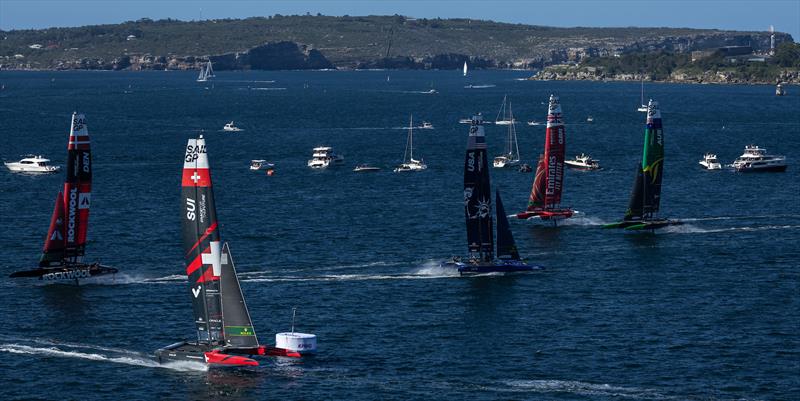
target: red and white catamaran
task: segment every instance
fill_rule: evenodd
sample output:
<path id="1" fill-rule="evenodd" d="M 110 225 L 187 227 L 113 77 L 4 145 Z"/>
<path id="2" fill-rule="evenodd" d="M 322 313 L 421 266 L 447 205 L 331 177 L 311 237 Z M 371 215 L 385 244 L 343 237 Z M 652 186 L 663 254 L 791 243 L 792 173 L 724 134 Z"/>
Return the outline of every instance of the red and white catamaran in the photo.
<path id="1" fill-rule="evenodd" d="M 197 334 L 197 341 L 181 341 L 158 350 L 154 353 L 160 362 L 181 361 L 195 361 L 214 366 L 258 366 L 252 356 L 275 356 L 300 357 L 302 352 L 313 352 L 316 346 L 316 336 L 295 332 L 295 337 L 301 334 L 300 339 L 287 343 L 295 349 L 279 348 L 259 344 L 240 286 L 228 244 L 222 242 L 217 218 L 205 140 L 201 135 L 198 139 L 189 139 L 186 149 L 182 177 L 182 233 L 186 268 Z M 278 338 L 284 338 L 283 333 L 279 333 Z"/>
<path id="2" fill-rule="evenodd" d="M 575 212 L 569 208 L 564 208 L 560 206 L 563 188 L 564 166 L 566 138 L 561 108 L 558 97 L 551 95 L 549 101 L 544 152 L 539 159 L 526 211 L 515 214 L 518 219 L 525 219 L 538 218 L 542 220 L 555 221 L 572 217 Z"/>
<path id="3" fill-rule="evenodd" d="M 58 193 L 39 265 L 39 268 L 20 271 L 10 274 L 11 278 L 30 277 L 54 281 L 68 280 L 76 282 L 80 279 L 116 273 L 118 269 L 96 263 L 83 263 L 87 238 L 89 213 L 91 201 L 92 170 L 90 141 L 85 116 L 81 114 L 73 113 L 68 144 L 67 168 L 63 191 Z"/>

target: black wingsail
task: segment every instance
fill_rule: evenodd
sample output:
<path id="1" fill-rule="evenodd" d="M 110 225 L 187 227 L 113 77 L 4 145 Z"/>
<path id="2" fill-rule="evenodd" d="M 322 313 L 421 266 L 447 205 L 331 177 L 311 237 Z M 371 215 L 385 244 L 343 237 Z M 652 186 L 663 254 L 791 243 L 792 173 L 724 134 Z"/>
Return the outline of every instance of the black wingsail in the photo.
<path id="1" fill-rule="evenodd" d="M 186 267 L 197 332 L 198 341 L 208 343 L 216 343 L 223 340 L 222 313 L 220 294 L 221 258 L 220 235 L 217 220 L 209 166 L 206 151 L 205 140 L 201 137 L 197 139 L 189 139 L 186 148 L 182 179 L 182 230 Z"/>
<path id="2" fill-rule="evenodd" d="M 236 273 L 235 266 L 229 248 L 227 241 L 223 246 L 221 263 L 222 271 L 220 283 L 221 284 L 223 320 L 225 345 L 236 348 L 254 348 L 259 346 L 258 340 L 246 305 Z"/>
<path id="3" fill-rule="evenodd" d="M 477 115 L 472 117 L 465 160 L 464 175 L 464 192 L 465 214 L 467 231 L 468 249 L 471 254 L 477 253 L 482 261 L 491 261 L 493 257 L 494 246 L 493 241 L 493 226 L 491 210 L 491 195 L 485 137 L 482 116 Z"/>
<path id="4" fill-rule="evenodd" d="M 497 257 L 500 259 L 504 259 L 521 260 L 516 246 L 499 192 L 500 191 L 496 191 L 496 203 L 497 225 Z"/>

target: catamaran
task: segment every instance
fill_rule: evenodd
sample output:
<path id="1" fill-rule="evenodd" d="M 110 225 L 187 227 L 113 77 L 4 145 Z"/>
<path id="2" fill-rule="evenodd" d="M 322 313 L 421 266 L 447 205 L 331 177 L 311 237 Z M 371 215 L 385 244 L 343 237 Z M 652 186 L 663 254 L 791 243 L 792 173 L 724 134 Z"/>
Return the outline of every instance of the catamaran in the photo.
<path id="1" fill-rule="evenodd" d="M 508 130 L 507 139 L 505 145 L 505 150 L 503 154 L 494 158 L 493 163 L 493 167 L 498 168 L 503 168 L 507 166 L 515 166 L 520 163 L 520 159 L 516 133 L 515 126 L 515 122 L 511 108 L 511 104 L 509 101 L 508 106 L 508 116 L 504 115 L 502 120 L 498 118 L 495 123 L 499 125 L 508 125 Z M 505 98 L 504 96 L 503 109 L 505 109 Z"/>
<path id="2" fill-rule="evenodd" d="M 463 75 L 465 78 L 468 74 L 468 66 L 466 60 L 463 65 Z"/>
<path id="3" fill-rule="evenodd" d="M 83 262 L 87 240 L 88 223 L 91 195 L 92 170 L 90 142 L 85 116 L 81 114 L 73 113 L 68 144 L 67 171 L 63 191 L 58 193 L 38 269 L 25 270 L 12 273 L 9 277 L 37 277 L 41 280 L 50 280 L 54 281 L 65 280 L 78 282 L 78 279 L 116 273 L 118 269 L 96 263 L 87 264 Z"/>
<path id="4" fill-rule="evenodd" d="M 182 177 L 182 232 L 185 262 L 197 333 L 197 341 L 181 341 L 158 350 L 154 352 L 159 362 L 182 361 L 195 361 L 214 366 L 258 366 L 253 356 L 275 356 L 298 357 L 302 355 L 295 350 L 260 345 L 243 296 L 228 243 L 222 242 L 217 217 L 205 141 L 202 135 L 196 139 L 190 138 L 186 147 Z"/>
<path id="5" fill-rule="evenodd" d="M 559 98 L 551 94 L 549 100 L 547 122 L 545 137 L 544 152 L 539 158 L 529 199 L 527 209 L 515 215 L 518 219 L 536 218 L 544 220 L 556 222 L 573 216 L 574 210 L 560 206 L 563 188 L 566 135 Z"/>
<path id="6" fill-rule="evenodd" d="M 211 61 L 209 60 L 205 66 L 201 68 L 198 78 L 197 77 L 197 82 L 205 82 L 209 80 L 214 77 L 215 77 L 213 70 Z"/>
<path id="7" fill-rule="evenodd" d="M 479 114 L 472 117 L 467 146 L 464 171 L 464 199 L 469 257 L 464 261 L 456 257 L 440 265 L 446 268 L 456 267 L 461 275 L 498 272 L 505 273 L 537 270 L 543 267 L 535 265 L 530 265 L 521 260 L 502 203 L 499 192 L 496 192 L 497 240 L 497 259 L 494 252 L 493 222 L 491 210 L 491 190 L 484 130 L 482 116 Z"/>
<path id="8" fill-rule="evenodd" d="M 655 229 L 671 225 L 683 224 L 680 221 L 654 217 L 659 210 L 661 197 L 661 185 L 663 177 L 664 145 L 664 139 L 661 115 L 658 103 L 651 99 L 648 106 L 642 161 L 636 168 L 636 175 L 630 199 L 628 208 L 622 221 L 604 225 L 604 228 L 623 228 L 627 230 L 642 230 Z"/>
<path id="9" fill-rule="evenodd" d="M 427 167 L 422 160 L 417 160 L 413 158 L 413 114 L 410 118 L 409 129 L 406 146 L 404 153 L 403 162 L 392 171 L 397 172 L 402 172 L 419 171 L 427 169 Z M 407 155 L 409 159 L 405 159 Z"/>

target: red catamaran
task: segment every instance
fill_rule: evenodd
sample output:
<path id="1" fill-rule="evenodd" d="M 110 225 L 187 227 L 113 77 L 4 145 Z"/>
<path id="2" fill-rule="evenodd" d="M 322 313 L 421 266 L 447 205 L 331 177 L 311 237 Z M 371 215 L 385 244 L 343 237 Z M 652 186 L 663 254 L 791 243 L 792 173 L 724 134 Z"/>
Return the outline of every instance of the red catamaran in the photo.
<path id="1" fill-rule="evenodd" d="M 574 210 L 560 207 L 563 186 L 565 151 L 566 138 L 560 103 L 558 97 L 551 95 L 549 101 L 545 142 L 544 154 L 540 155 L 527 208 L 524 212 L 516 214 L 517 219 L 538 218 L 542 220 L 556 221 L 574 216 Z"/>
<path id="2" fill-rule="evenodd" d="M 158 350 L 154 353 L 160 362 L 179 361 L 195 361 L 215 366 L 257 366 L 258 362 L 250 357 L 255 356 L 277 356 L 300 357 L 301 352 L 259 344 L 239 283 L 228 244 L 221 241 L 217 218 L 205 141 L 201 135 L 198 139 L 189 139 L 186 148 L 182 178 L 182 228 L 185 262 L 197 333 L 197 341 L 181 341 Z"/>
<path id="3" fill-rule="evenodd" d="M 37 277 L 41 280 L 74 280 L 107 274 L 117 273 L 118 269 L 96 263 L 87 264 L 82 261 L 86 248 L 91 192 L 92 170 L 90 140 L 84 114 L 73 113 L 68 146 L 67 168 L 63 191 L 58 193 L 38 269 L 30 269 L 12 273 L 9 277 Z"/>

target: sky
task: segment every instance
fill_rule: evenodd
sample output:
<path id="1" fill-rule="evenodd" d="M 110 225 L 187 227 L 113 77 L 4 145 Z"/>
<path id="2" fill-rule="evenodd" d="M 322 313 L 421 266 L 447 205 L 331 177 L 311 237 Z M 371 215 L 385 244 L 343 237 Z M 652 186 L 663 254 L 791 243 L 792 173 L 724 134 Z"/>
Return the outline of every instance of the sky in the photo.
<path id="1" fill-rule="evenodd" d="M 77 26 L 115 23 L 142 18 L 192 20 L 222 18 L 243 18 L 257 16 L 305 14 L 344 15 L 388 15 L 397 14 L 420 18 L 462 18 L 485 19 L 503 22 L 564 27 L 582 26 L 591 27 L 678 27 L 757 31 L 766 31 L 773 24 L 776 31 L 790 33 L 796 42 L 800 41 L 800 0 L 617 0 L 609 1 L 593 0 L 403 0 L 215 0 L 0 0 L 0 30 Z"/>

